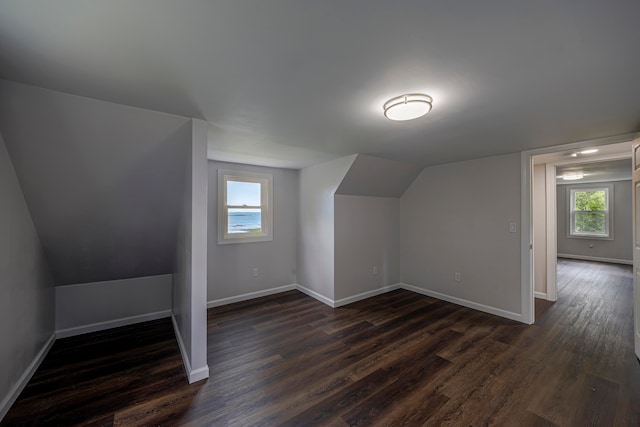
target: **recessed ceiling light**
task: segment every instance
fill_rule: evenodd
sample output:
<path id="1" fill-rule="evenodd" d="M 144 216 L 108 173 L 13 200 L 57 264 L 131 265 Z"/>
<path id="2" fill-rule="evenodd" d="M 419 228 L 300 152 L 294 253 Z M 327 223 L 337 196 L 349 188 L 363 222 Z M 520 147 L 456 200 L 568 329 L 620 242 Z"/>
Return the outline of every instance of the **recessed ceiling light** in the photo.
<path id="1" fill-rule="evenodd" d="M 412 120 L 426 115 L 432 109 L 432 99 L 429 95 L 416 93 L 411 94 L 407 94 L 392 98 L 383 105 L 384 114 L 388 119 L 396 121 L 403 121 Z"/>
<path id="2" fill-rule="evenodd" d="M 584 150 L 579 153 L 581 154 L 590 154 L 598 152 L 598 149 L 586 149 L 588 150 Z"/>
<path id="3" fill-rule="evenodd" d="M 567 172 L 562 175 L 562 179 L 565 180 L 578 180 L 583 178 L 584 176 L 585 175 L 581 172 Z"/>

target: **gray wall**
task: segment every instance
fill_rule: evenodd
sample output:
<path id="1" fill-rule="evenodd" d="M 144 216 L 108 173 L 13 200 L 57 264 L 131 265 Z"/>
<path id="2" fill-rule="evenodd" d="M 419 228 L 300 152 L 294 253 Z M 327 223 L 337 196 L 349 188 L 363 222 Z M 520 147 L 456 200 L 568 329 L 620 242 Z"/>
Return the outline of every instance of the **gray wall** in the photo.
<path id="1" fill-rule="evenodd" d="M 10 404 L 17 395 L 10 395 L 12 390 L 54 332 L 54 294 L 53 281 L 37 234 L 24 198 L 18 179 L 1 134 L 0 136 L 0 237 L 0 307 L 0 420 L 4 416 Z"/>
<path id="2" fill-rule="evenodd" d="M 632 190 L 631 181 L 617 181 L 611 182 L 584 184 L 578 184 L 582 187 L 589 187 L 594 188 L 606 184 L 614 184 L 614 216 L 613 220 L 614 240 L 575 238 L 568 238 L 568 204 L 567 197 L 568 187 L 575 184 L 567 185 L 563 184 L 557 185 L 557 207 L 558 255 L 562 254 L 609 259 L 615 260 L 632 261 Z"/>
<path id="3" fill-rule="evenodd" d="M 521 314 L 520 239 L 520 154 L 512 154 L 426 168 L 414 182 L 401 199 L 400 221 L 401 227 L 401 278 L 404 283 L 459 299 L 516 314 Z M 509 222 L 518 223 L 518 233 L 509 233 Z M 454 272 L 462 272 L 462 282 L 454 282 Z"/>
<path id="4" fill-rule="evenodd" d="M 180 205 L 181 213 L 179 220 L 178 237 L 175 246 L 175 265 L 173 271 L 173 291 L 172 310 L 175 323 L 175 330 L 185 365 L 186 372 L 190 383 L 208 377 L 209 373 L 207 362 L 206 282 L 207 266 L 207 160 L 206 156 L 207 138 L 207 122 L 193 119 L 191 123 L 191 140 L 188 146 L 189 155 L 187 159 L 184 198 Z"/>
<path id="5" fill-rule="evenodd" d="M 334 298 L 337 300 L 363 293 L 377 290 L 385 286 L 395 284 L 400 281 L 399 251 L 400 247 L 399 218 L 400 198 L 335 195 L 335 291 Z M 373 265 L 377 267 L 378 273 L 373 275 Z"/>
<path id="6" fill-rule="evenodd" d="M 249 293 L 262 291 L 296 283 L 298 203 L 298 171 L 287 169 L 261 167 L 214 161 L 208 161 L 208 279 L 207 301 L 214 301 Z M 264 242 L 217 245 L 218 187 L 218 169 L 273 174 L 273 240 Z M 253 277 L 252 268 L 258 268 L 258 277 Z"/>
<path id="7" fill-rule="evenodd" d="M 357 155 L 353 155 L 306 168 L 300 170 L 299 195 L 298 261 L 298 283 L 305 288 L 330 300 L 334 300 L 334 194 Z"/>
<path id="8" fill-rule="evenodd" d="M 153 319 L 168 316 L 170 312 L 172 300 L 172 275 L 160 275 L 91 283 L 62 286 L 56 286 L 56 329 L 58 338 L 66 336 L 70 336 Z"/>
<path id="9" fill-rule="evenodd" d="M 165 274 L 171 273 L 181 197 L 183 192 L 187 145 L 190 141 L 191 122 L 187 118 L 100 101 L 0 80 L 0 126 L 56 284 L 63 285 Z"/>

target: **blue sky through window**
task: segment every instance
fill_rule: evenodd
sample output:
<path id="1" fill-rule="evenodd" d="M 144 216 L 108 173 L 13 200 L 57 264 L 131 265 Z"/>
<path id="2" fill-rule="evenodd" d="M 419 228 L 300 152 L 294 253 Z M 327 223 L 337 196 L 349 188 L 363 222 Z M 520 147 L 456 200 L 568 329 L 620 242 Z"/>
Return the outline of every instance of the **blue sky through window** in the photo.
<path id="1" fill-rule="evenodd" d="M 231 181 L 227 181 L 227 205 L 244 206 L 261 206 L 261 184 L 252 182 Z"/>

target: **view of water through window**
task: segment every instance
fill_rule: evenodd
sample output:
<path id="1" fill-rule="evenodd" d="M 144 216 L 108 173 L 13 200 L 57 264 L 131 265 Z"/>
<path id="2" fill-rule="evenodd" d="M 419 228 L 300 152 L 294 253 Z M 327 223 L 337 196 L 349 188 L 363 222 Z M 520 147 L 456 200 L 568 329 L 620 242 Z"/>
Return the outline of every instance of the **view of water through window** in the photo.
<path id="1" fill-rule="evenodd" d="M 262 225 L 261 211 L 253 209 L 229 209 L 228 214 L 228 233 L 260 232 Z"/>

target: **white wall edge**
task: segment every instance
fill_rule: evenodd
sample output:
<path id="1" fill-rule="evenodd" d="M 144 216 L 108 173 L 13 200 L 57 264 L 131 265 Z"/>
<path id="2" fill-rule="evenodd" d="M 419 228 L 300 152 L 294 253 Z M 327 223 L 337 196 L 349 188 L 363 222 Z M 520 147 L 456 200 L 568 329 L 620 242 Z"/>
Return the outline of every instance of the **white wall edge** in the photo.
<path id="1" fill-rule="evenodd" d="M 557 205 L 557 189 L 556 168 L 555 164 L 551 165 L 547 163 L 545 169 L 545 178 L 546 190 L 545 188 L 546 217 L 547 234 L 546 241 L 546 292 L 548 301 L 557 301 Z"/>
<path id="2" fill-rule="evenodd" d="M 106 321 L 59 330 L 56 331 L 56 337 L 59 339 L 110 329 L 158 319 L 169 317 L 171 314 L 171 310 L 165 310 L 161 311 L 149 313 Z"/>
<path id="3" fill-rule="evenodd" d="M 333 307 L 339 307 L 379 295 L 399 289 L 400 289 L 401 285 L 400 283 L 390 285 L 386 286 L 373 290 L 358 294 L 348 297 L 337 300 L 333 302 Z"/>
<path id="4" fill-rule="evenodd" d="M 275 294 L 293 290 L 296 290 L 299 285 L 291 284 L 292 285 L 287 285 L 254 292 L 247 293 L 235 296 L 214 300 L 207 302 L 207 308 L 217 307 L 238 302 L 240 302 Z"/>
<path id="5" fill-rule="evenodd" d="M 400 288 L 420 294 L 428 296 L 480 311 L 501 317 L 506 318 L 520 322 L 527 323 L 521 314 L 493 307 L 474 302 L 433 291 L 432 291 L 403 283 L 400 284 Z"/>
<path id="6" fill-rule="evenodd" d="M 175 336 L 183 361 L 183 365 L 185 369 L 185 373 L 190 384 L 191 382 L 191 373 L 192 371 L 191 366 L 186 349 L 184 345 L 178 325 L 174 315 L 171 312 L 171 318 Z"/>
<path id="7" fill-rule="evenodd" d="M 203 367 L 193 370 L 190 363 L 178 325 L 173 313 L 170 314 L 174 330 L 174 332 L 183 361 L 183 365 L 185 369 L 185 373 L 187 377 L 189 384 L 205 379 L 209 378 L 209 368 L 207 364 Z"/>
<path id="8" fill-rule="evenodd" d="M 53 332 L 24 372 L 5 397 L 0 404 L 0 421 L 3 419 L 33 376 L 53 345 L 56 339 L 56 333 Z"/>
<path id="9" fill-rule="evenodd" d="M 296 284 L 296 289 L 305 294 L 333 308 L 335 308 L 335 302 L 332 300 L 314 291 L 304 287 L 298 284 Z"/>
<path id="10" fill-rule="evenodd" d="M 533 224 L 531 208 L 532 202 L 532 176 L 533 170 L 532 159 L 532 155 L 530 151 L 521 152 L 521 217 L 520 238 L 521 252 L 520 256 L 521 260 L 521 273 L 520 282 L 521 296 L 520 300 L 521 306 L 521 322 L 528 324 L 533 324 L 535 320 L 535 306 L 533 272 Z"/>
<path id="11" fill-rule="evenodd" d="M 580 255 L 564 254 L 557 254 L 558 258 L 563 258 L 580 260 L 612 263 L 628 265 L 633 265 L 633 260 L 627 260 L 615 259 L 600 257 L 584 256 Z"/>
<path id="12" fill-rule="evenodd" d="M 540 299 L 549 300 L 547 293 L 546 293 L 535 291 L 534 293 L 534 297 Z"/>

